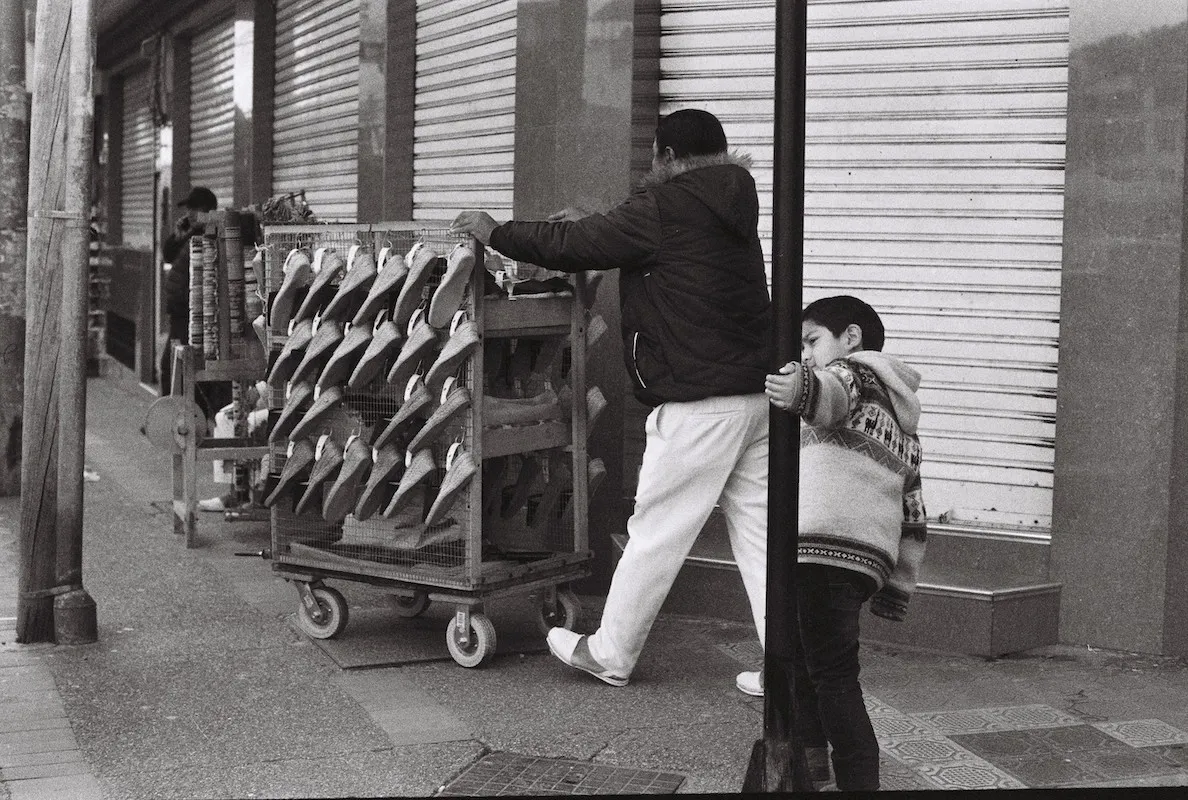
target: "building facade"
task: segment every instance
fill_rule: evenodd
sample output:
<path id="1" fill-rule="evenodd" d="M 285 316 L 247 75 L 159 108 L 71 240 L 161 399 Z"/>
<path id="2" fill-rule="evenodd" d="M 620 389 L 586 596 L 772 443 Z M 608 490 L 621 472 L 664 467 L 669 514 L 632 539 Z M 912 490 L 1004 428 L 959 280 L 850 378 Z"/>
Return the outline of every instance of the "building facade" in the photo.
<path id="1" fill-rule="evenodd" d="M 888 348 L 922 371 L 924 486 L 932 527 L 926 571 L 908 623 L 863 622 L 866 637 L 995 655 L 1055 641 L 1188 655 L 1188 634 L 1174 621 L 1188 610 L 1188 517 L 1180 500 L 1188 483 L 1188 425 L 1177 391 L 1188 357 L 1178 346 L 1188 301 L 1182 281 L 1188 11 L 1172 0 L 1123 14 L 1105 0 L 820 0 L 809 5 L 804 297 L 856 293 L 880 309 L 888 327 Z M 497 218 L 537 218 L 569 204 L 604 210 L 624 197 L 648 163 L 655 119 L 679 107 L 702 107 L 722 118 L 732 146 L 753 156 L 768 254 L 771 228 L 775 1 L 767 0 L 236 0 L 171 3 L 142 0 L 101 21 L 103 208 L 115 260 L 108 349 L 137 378 L 149 384 L 161 341 L 159 244 L 178 198 L 195 185 L 210 186 L 224 205 L 238 207 L 298 191 L 324 221 L 447 220 L 464 208 L 486 208 Z M 618 344 L 607 335 L 591 355 L 591 376 L 611 401 L 592 449 L 609 467 L 590 522 L 599 571 L 590 588 L 605 584 L 631 504 L 645 412 L 626 391 Z M 711 519 L 670 602 L 678 610 L 720 613 L 729 596 L 743 609 L 720 519 Z M 611 273 L 595 308 L 617 329 L 617 283 Z"/>

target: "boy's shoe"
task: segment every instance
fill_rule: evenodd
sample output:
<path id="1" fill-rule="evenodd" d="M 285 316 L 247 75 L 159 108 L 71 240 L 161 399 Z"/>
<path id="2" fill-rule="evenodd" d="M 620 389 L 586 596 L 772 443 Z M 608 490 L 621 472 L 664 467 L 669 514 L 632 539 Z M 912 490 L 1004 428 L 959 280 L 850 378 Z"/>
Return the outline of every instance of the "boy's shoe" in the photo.
<path id="1" fill-rule="evenodd" d="M 546 638 L 551 653 L 562 662 L 570 666 L 584 671 L 612 686 L 621 687 L 627 685 L 628 677 L 616 674 L 606 669 L 593 658 L 588 649 L 588 637 L 560 627 L 553 627 L 549 632 Z"/>
<path id="2" fill-rule="evenodd" d="M 764 689 L 762 675 L 762 671 L 745 671 L 740 673 L 736 677 L 736 687 L 745 694 L 756 697 L 764 697 Z"/>

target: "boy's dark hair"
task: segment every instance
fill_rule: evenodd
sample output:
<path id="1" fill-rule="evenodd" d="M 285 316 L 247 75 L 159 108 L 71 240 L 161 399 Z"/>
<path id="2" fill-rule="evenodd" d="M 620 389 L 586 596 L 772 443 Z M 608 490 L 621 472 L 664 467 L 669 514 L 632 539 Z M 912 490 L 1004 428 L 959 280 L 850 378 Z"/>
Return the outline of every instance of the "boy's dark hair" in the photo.
<path id="1" fill-rule="evenodd" d="M 847 295 L 841 295 L 818 299 L 810 304 L 803 310 L 802 323 L 810 321 L 828 329 L 834 336 L 838 336 L 851 324 L 858 325 L 862 332 L 862 346 L 864 350 L 881 351 L 884 345 L 885 335 L 884 326 L 878 314 L 870 305 L 855 297 Z"/>
<path id="2" fill-rule="evenodd" d="M 661 119 L 656 129 L 655 139 L 658 152 L 663 152 L 666 147 L 671 147 L 676 158 L 681 158 L 700 155 L 710 155 L 725 152 L 727 148 L 727 140 L 720 121 L 711 113 L 696 109 L 683 109 L 674 112 Z"/>

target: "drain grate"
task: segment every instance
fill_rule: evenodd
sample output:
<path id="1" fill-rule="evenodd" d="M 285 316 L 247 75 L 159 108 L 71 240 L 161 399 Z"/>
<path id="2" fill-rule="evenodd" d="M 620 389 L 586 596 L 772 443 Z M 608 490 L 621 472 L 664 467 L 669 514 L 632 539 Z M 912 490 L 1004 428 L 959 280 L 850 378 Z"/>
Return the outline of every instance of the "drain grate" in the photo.
<path id="1" fill-rule="evenodd" d="M 575 760 L 527 756 L 499 752 L 485 756 L 438 792 L 438 796 L 477 796 L 567 794 L 575 795 L 596 794 L 674 794 L 685 778 L 680 774 L 640 769 L 617 767 Z"/>

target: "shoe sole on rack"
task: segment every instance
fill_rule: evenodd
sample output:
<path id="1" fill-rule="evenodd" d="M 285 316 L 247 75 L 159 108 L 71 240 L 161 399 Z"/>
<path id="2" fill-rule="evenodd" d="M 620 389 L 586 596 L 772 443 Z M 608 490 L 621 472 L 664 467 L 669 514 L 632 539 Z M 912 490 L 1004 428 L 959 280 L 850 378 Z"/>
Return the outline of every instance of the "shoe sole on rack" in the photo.
<path id="1" fill-rule="evenodd" d="M 405 460 L 403 452 L 393 447 L 384 448 L 380 447 L 378 456 L 373 455 L 373 465 L 364 488 L 355 506 L 355 517 L 360 520 L 367 520 L 388 504 L 395 489 L 391 484 L 404 466 Z"/>
<path id="2" fill-rule="evenodd" d="M 436 464 L 431 453 L 427 448 L 414 453 L 406 468 L 395 493 L 383 513 L 384 518 L 390 518 L 408 504 L 412 497 L 412 489 L 417 486 L 436 470 Z"/>
<path id="3" fill-rule="evenodd" d="M 363 355 L 355 367 L 347 383 L 348 388 L 353 391 L 361 391 L 377 377 L 382 374 L 383 368 L 389 355 L 401 346 L 403 339 L 395 323 L 390 320 L 385 320 L 373 329 L 373 335 Z"/>
<path id="4" fill-rule="evenodd" d="M 332 438 L 325 438 L 321 454 L 315 453 L 315 461 L 311 471 L 305 491 L 295 507 L 294 512 L 299 515 L 304 513 L 318 495 L 323 485 L 335 478 L 343 463 L 343 450 Z"/>
<path id="5" fill-rule="evenodd" d="M 425 525 L 431 527 L 442 524 L 454 506 L 460 494 L 466 489 L 478 468 L 469 452 L 463 451 L 457 455 L 447 471 L 437 496 L 425 518 Z"/>
<path id="6" fill-rule="evenodd" d="M 357 502 L 363 485 L 372 468 L 372 449 L 360 438 L 356 437 L 348 441 L 343 453 L 343 463 L 336 479 L 324 495 L 322 511 L 324 521 L 332 523 L 341 522 L 352 510 Z"/>
<path id="7" fill-rule="evenodd" d="M 333 281 L 341 277 L 346 262 L 336 250 L 326 250 L 323 255 L 320 266 L 315 253 L 314 276 L 304 300 L 293 317 L 299 320 L 316 316 L 330 298 L 334 290 Z"/>
<path id="8" fill-rule="evenodd" d="M 461 306 L 475 265 L 475 258 L 473 246 L 465 243 L 458 243 L 448 256 L 446 270 L 430 301 L 428 317 L 429 324 L 435 328 L 444 328 Z"/>
<path id="9" fill-rule="evenodd" d="M 393 310 L 392 318 L 400 329 L 405 329 L 415 310 L 421 305 L 423 290 L 430 277 L 438 255 L 435 250 L 426 245 L 418 245 L 410 253 L 409 268 Z"/>
<path id="10" fill-rule="evenodd" d="M 348 258 L 345 274 L 335 292 L 322 312 L 323 318 L 351 319 L 354 313 L 357 299 L 368 290 L 376 278 L 377 272 L 375 261 L 367 250 L 361 249 L 353 253 L 353 258 Z"/>

